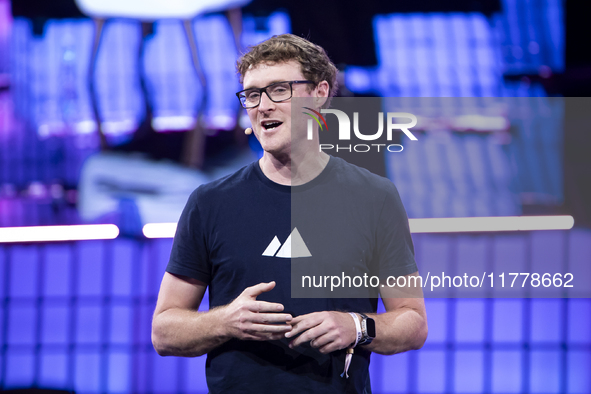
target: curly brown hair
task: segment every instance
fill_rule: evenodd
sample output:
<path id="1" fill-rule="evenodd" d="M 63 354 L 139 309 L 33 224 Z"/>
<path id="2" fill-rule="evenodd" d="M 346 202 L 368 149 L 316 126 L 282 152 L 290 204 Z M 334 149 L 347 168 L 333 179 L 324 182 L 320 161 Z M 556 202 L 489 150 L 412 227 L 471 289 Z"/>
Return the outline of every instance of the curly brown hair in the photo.
<path id="1" fill-rule="evenodd" d="M 287 62 L 293 60 L 297 61 L 300 65 L 303 76 L 308 80 L 314 82 L 314 87 L 323 81 L 327 81 L 329 85 L 329 97 L 335 96 L 338 89 L 337 74 L 339 72 L 328 56 L 323 48 L 305 39 L 292 34 L 284 34 L 282 35 L 274 36 L 254 46 L 250 46 L 247 52 L 242 55 L 238 60 L 236 64 L 237 71 L 240 75 L 240 81 L 242 84 L 245 73 L 251 68 L 263 63 L 274 64 Z"/>

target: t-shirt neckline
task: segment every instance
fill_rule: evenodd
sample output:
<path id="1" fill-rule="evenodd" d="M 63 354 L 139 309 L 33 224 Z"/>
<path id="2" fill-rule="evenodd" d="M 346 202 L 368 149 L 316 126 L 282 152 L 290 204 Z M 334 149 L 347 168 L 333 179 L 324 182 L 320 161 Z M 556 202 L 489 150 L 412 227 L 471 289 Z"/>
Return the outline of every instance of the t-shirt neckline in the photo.
<path id="1" fill-rule="evenodd" d="M 277 191 L 288 193 L 300 192 L 303 191 L 308 190 L 323 182 L 333 168 L 336 164 L 335 158 L 329 155 L 329 160 L 327 164 L 320 174 L 310 181 L 301 185 L 292 186 L 279 184 L 271 180 L 263 173 L 258 160 L 252 163 L 253 171 L 263 184 Z"/>

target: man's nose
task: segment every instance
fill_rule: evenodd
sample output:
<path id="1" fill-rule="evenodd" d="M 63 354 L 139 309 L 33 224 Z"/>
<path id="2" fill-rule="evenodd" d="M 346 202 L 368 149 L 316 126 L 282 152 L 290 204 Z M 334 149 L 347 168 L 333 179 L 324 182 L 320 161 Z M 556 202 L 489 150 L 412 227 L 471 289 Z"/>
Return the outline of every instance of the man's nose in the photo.
<path id="1" fill-rule="evenodd" d="M 274 108 L 275 104 L 269 97 L 267 92 L 266 91 L 261 95 L 260 102 L 260 103 L 258 107 L 260 112 L 261 111 L 266 111 Z"/>

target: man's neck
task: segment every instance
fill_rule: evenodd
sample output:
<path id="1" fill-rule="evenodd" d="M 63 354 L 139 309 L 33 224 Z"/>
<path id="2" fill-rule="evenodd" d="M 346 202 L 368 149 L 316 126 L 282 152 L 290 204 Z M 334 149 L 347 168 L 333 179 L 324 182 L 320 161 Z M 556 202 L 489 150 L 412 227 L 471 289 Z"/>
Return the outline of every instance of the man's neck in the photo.
<path id="1" fill-rule="evenodd" d="M 330 156 L 323 152 L 315 151 L 309 151 L 306 153 L 295 157 L 292 155 L 287 155 L 278 157 L 266 152 L 259 162 L 260 167 L 264 175 L 272 181 L 282 185 L 295 186 L 304 184 L 316 178 L 324 169 L 328 163 Z"/>

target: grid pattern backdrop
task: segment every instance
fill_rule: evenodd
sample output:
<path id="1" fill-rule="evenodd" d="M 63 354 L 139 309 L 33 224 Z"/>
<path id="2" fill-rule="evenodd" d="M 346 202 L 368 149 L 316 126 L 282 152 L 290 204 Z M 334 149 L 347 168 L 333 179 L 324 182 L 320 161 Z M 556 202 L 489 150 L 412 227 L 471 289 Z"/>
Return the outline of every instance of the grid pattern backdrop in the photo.
<path id="1" fill-rule="evenodd" d="M 151 317 L 171 246 L 171 240 L 134 241 L 122 240 L 32 245 L 0 246 L 0 388 L 29 387 L 59 388 L 82 393 L 206 393 L 205 357 L 190 359 L 159 357 L 152 347 L 150 337 Z M 430 329 L 428 340 L 422 350 L 393 356 L 373 355 L 370 368 L 373 391 L 377 393 L 587 393 L 591 391 L 591 299 L 427 299 L 426 303 Z M 591 230 L 572 230 L 567 232 L 542 232 L 513 235 L 414 235 L 418 264 L 454 267 L 464 260 L 499 270 L 509 258 L 519 266 L 530 266 L 539 260 L 552 260 L 558 266 L 588 266 L 591 262 Z M 208 300 L 206 296 L 200 310 L 207 310 Z"/>
<path id="2" fill-rule="evenodd" d="M 121 240 L 0 246 L 0 388 L 39 387 L 73 390 L 79 393 L 207 393 L 204 375 L 205 359 L 159 358 L 150 344 L 150 325 L 158 288 L 171 248 L 171 240 Z M 591 299 L 432 299 L 426 301 L 431 331 L 423 350 L 387 357 L 373 355 L 370 369 L 374 393 L 591 393 Z M 0 91 L 0 226 L 78 222 L 74 209 L 58 209 L 42 188 L 53 182 L 75 189 L 84 160 L 99 149 L 86 80 L 92 40 L 92 23 L 88 20 L 49 20 L 43 37 L 34 37 L 27 19 L 10 20 L 7 0 L 0 0 L 0 86 L 10 74 L 10 89 Z M 503 81 L 503 75 L 523 75 L 541 72 L 560 72 L 564 67 L 563 4 L 558 0 L 541 1 L 503 0 L 503 12 L 488 19 L 480 14 L 398 14 L 377 16 L 373 21 L 379 63 L 376 68 L 348 67 L 345 74 L 351 91 L 389 96 L 546 96 L 540 85 Z M 561 138 L 558 126 L 526 120 L 514 122 L 509 141 L 492 134 L 439 133 L 423 135 L 421 144 L 387 163 L 389 177 L 396 183 L 411 217 L 521 214 L 523 203 L 556 204 L 562 201 Z M 579 231 L 492 235 L 415 235 L 418 263 L 457 265 L 462 258 L 499 267 L 502 261 L 541 259 L 587 267 L 591 262 L 591 231 Z M 97 63 L 96 79 L 104 131 L 115 141 L 124 141 L 144 117 L 135 56 L 142 35 L 138 23 L 116 19 L 106 25 Z M 194 73 L 180 22 L 156 22 L 154 35 L 147 40 L 144 65 L 156 117 L 194 118 L 202 89 Z M 207 119 L 209 125 L 223 130 L 236 122 L 234 91 L 238 90 L 233 66 L 237 53 L 227 21 L 218 14 L 197 18 L 193 24 L 209 81 Z M 243 47 L 290 30 L 289 15 L 279 12 L 264 18 L 244 15 Z M 15 198 L 25 187 L 30 192 L 27 198 Z M 401 168 L 412 168 L 415 176 L 407 177 Z"/>

